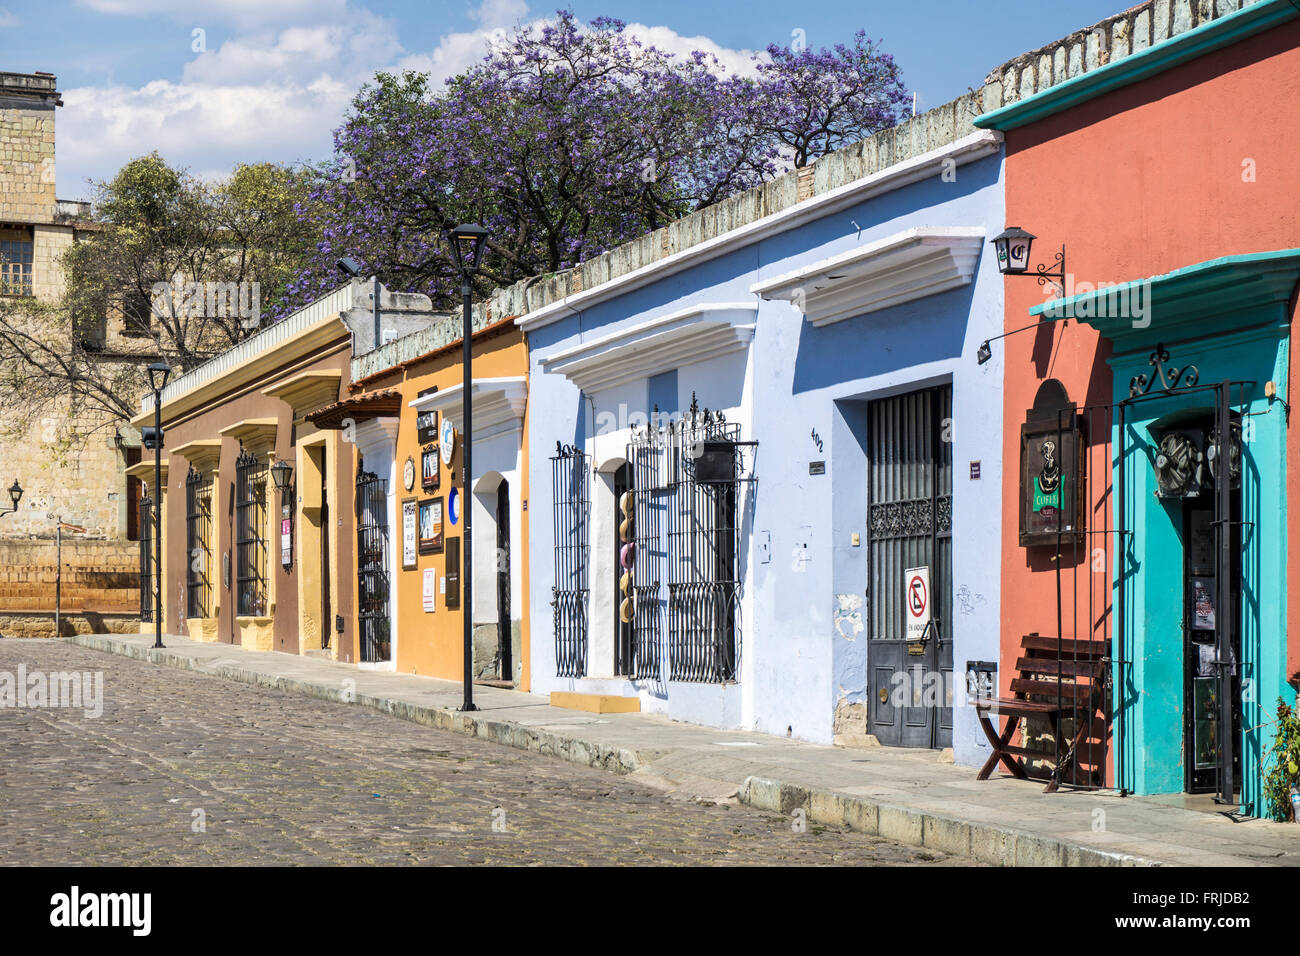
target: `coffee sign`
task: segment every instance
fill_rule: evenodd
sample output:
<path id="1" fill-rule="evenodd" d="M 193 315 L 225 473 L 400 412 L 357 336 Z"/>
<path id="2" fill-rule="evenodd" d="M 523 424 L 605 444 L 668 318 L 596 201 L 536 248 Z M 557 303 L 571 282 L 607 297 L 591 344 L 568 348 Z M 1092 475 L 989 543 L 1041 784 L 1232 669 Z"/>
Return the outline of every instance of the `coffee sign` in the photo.
<path id="1" fill-rule="evenodd" d="M 1057 421 L 1028 423 L 1022 426 L 1021 444 L 1020 545 L 1055 544 L 1058 532 L 1073 542 L 1082 532 L 1081 491 L 1083 474 L 1082 437 L 1072 415 L 1066 415 L 1064 422 L 1058 425 Z"/>

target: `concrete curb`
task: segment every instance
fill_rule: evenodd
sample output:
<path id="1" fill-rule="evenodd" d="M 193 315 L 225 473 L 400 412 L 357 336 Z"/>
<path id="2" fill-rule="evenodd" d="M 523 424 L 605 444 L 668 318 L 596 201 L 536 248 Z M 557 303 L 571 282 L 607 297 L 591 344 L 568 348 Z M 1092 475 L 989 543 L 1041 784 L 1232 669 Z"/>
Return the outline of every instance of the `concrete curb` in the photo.
<path id="1" fill-rule="evenodd" d="M 898 842 L 964 856 L 992 865 L 1039 866 L 1162 866 L 1162 862 L 1134 855 L 1110 852 L 1011 828 L 950 817 L 927 810 L 891 804 L 868 797 L 819 788 L 806 787 L 756 776 L 746 777 L 737 796 L 740 804 L 789 816 L 796 809 L 803 809 L 811 822 L 840 826 Z"/>
<path id="2" fill-rule="evenodd" d="M 441 707 L 420 705 L 392 698 L 356 693 L 350 694 L 341 686 L 334 687 L 315 682 L 270 675 L 227 664 L 204 663 L 169 651 L 138 647 L 93 635 L 76 635 L 65 638 L 68 642 L 90 649 L 206 675 L 344 704 L 355 704 L 417 723 L 534 753 L 555 757 L 574 763 L 621 774 L 629 774 L 647 764 L 638 752 L 622 748 L 605 747 L 574 736 L 475 715 Z"/>

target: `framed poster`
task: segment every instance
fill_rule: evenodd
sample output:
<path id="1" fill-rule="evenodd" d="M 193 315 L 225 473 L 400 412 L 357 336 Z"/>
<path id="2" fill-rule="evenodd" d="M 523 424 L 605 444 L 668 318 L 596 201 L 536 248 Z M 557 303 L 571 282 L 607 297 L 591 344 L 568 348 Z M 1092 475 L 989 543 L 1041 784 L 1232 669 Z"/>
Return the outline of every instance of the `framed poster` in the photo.
<path id="1" fill-rule="evenodd" d="M 419 553 L 424 554 L 439 553 L 443 552 L 443 498 L 426 499 L 419 502 Z"/>
<path id="2" fill-rule="evenodd" d="M 422 488 L 426 491 L 436 491 L 440 486 L 440 476 L 438 446 L 432 445 L 425 448 L 422 453 Z"/>
<path id="3" fill-rule="evenodd" d="M 402 566 L 404 570 L 411 570 L 417 567 L 417 499 L 413 497 L 402 500 L 402 549 L 403 559 Z"/>
<path id="4" fill-rule="evenodd" d="M 437 581 L 438 577 L 436 568 L 427 568 L 423 570 L 422 589 L 422 600 L 424 613 L 436 613 Z"/>
<path id="5" fill-rule="evenodd" d="M 460 538 L 451 538 L 446 541 L 445 567 L 446 577 L 445 606 L 449 609 L 456 609 L 460 607 Z"/>
<path id="6" fill-rule="evenodd" d="M 436 441 L 438 436 L 438 412 L 433 410 L 418 412 L 416 420 L 417 434 L 417 440 L 421 445 Z"/>
<path id="7" fill-rule="evenodd" d="M 1065 541 L 1082 540 L 1083 531 L 1084 471 L 1083 443 L 1081 429 L 1071 426 L 1073 414 L 1063 416 L 1064 423 L 1059 427 L 1055 419 L 1024 424 L 1021 429 L 1020 506 L 1020 546 L 1055 545 L 1059 529 Z"/>
<path id="8" fill-rule="evenodd" d="M 1215 630 L 1215 579 L 1211 577 L 1194 576 L 1190 578 L 1191 592 L 1191 627 L 1196 630 Z"/>

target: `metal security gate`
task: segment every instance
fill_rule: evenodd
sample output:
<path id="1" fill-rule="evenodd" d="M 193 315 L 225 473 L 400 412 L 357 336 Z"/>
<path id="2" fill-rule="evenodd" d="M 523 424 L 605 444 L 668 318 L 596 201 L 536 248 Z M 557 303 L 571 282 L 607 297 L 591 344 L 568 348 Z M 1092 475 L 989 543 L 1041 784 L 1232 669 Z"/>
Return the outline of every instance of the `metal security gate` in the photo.
<path id="1" fill-rule="evenodd" d="M 944 385 L 873 401 L 868 406 L 868 670 L 870 730 L 885 745 L 931 748 L 952 746 L 952 454 L 951 385 Z M 906 570 L 928 567 L 932 624 L 922 640 L 907 641 L 905 617 Z"/>
<path id="2" fill-rule="evenodd" d="M 499 678 L 505 681 L 514 681 L 512 638 L 510 525 L 510 504 L 509 483 L 503 479 L 497 488 L 496 518 L 497 574 L 497 601 L 499 656 Z"/>
<path id="3" fill-rule="evenodd" d="M 209 616 L 211 603 L 210 552 L 212 514 L 211 509 L 212 483 L 206 475 L 191 468 L 186 477 L 186 526 L 187 568 L 186 573 L 187 617 L 192 618 L 203 618 Z"/>
<path id="4" fill-rule="evenodd" d="M 553 501 L 554 579 L 552 604 L 555 641 L 556 674 L 561 677 L 583 677 L 586 672 L 588 641 L 587 625 L 590 499 L 588 489 L 589 457 L 577 448 L 556 443 L 556 456 L 551 458 L 553 478 Z"/>
<path id="5" fill-rule="evenodd" d="M 387 662 L 391 653 L 390 584 L 388 564 L 389 539 L 387 516 L 387 481 L 370 472 L 359 471 L 356 482 L 357 550 L 360 642 L 360 661 L 365 662 Z"/>

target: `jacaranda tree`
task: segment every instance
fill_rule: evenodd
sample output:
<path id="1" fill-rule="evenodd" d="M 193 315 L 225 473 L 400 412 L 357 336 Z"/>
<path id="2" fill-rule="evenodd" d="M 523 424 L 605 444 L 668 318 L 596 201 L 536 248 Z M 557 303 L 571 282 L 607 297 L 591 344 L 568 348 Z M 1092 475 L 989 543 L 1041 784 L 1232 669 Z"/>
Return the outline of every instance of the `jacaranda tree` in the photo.
<path id="1" fill-rule="evenodd" d="M 819 155 L 896 122 L 906 94 L 895 62 L 858 33 L 854 46 L 818 51 L 772 48 L 751 77 L 728 75 L 714 57 L 701 52 L 679 57 L 640 42 L 619 21 L 601 17 L 584 26 L 569 12 L 559 11 L 551 21 L 517 28 L 476 66 L 434 91 L 424 73 L 380 74 L 359 92 L 335 137 L 336 161 L 320 167 L 309 208 L 321 237 L 317 254 L 289 290 L 301 301 L 320 294 L 340 281 L 333 265 L 342 254 L 356 258 L 391 288 L 429 293 L 438 305 L 454 303 L 459 281 L 440 235 L 461 221 L 479 221 L 491 231 L 483 268 L 483 288 L 561 270 Z"/>

